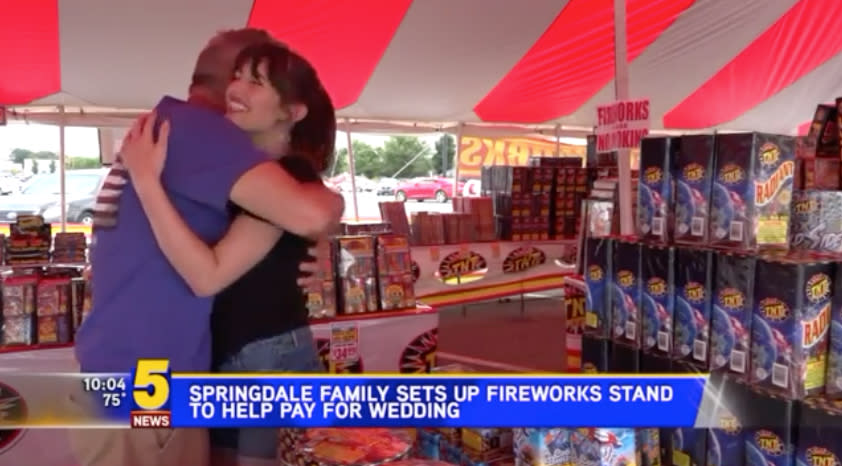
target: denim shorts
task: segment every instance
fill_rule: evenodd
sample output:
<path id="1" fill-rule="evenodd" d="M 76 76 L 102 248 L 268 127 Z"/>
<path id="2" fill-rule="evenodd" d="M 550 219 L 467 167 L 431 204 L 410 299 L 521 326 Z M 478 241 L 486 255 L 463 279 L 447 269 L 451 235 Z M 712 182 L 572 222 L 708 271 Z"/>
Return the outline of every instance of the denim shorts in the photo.
<path id="1" fill-rule="evenodd" d="M 283 334 L 247 344 L 237 353 L 215 368 L 215 372 L 324 372 L 325 368 L 319 356 L 310 327 L 303 327 Z M 236 451 L 239 457 L 267 459 L 276 459 L 279 440 L 278 429 L 262 428 L 250 428 L 246 429 L 211 429 L 211 447 Z"/>

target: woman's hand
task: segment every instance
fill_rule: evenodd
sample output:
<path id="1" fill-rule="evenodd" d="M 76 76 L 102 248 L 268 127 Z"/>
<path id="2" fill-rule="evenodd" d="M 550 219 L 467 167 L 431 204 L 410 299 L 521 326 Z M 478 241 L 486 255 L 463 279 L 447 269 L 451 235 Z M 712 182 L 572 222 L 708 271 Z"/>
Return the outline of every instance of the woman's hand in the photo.
<path id="1" fill-rule="evenodd" d="M 124 140 L 119 155 L 120 159 L 129 172 L 131 178 L 135 183 L 149 181 L 158 182 L 166 161 L 169 130 L 169 122 L 165 121 L 160 124 L 157 141 L 155 138 L 154 132 L 157 116 L 154 112 L 141 117 L 136 121 Z"/>
<path id="2" fill-rule="evenodd" d="M 329 263 L 330 255 L 330 246 L 327 238 L 322 238 L 317 245 L 313 246 L 308 249 L 308 254 L 310 258 L 300 263 L 299 270 L 301 274 L 297 281 L 300 288 L 305 292 L 315 292 L 320 291 L 325 280 L 325 275 L 332 272 L 326 269 L 326 264 Z"/>

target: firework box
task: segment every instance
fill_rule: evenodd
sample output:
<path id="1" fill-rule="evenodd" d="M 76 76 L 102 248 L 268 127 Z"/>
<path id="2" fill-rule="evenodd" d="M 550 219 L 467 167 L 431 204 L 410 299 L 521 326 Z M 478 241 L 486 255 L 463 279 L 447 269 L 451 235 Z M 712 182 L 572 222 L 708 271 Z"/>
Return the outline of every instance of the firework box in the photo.
<path id="1" fill-rule="evenodd" d="M 794 464 L 796 449 L 797 426 L 799 403 L 793 401 L 765 396 L 755 392 L 752 396 L 747 398 L 745 410 L 747 418 L 745 434 L 745 456 L 747 465 L 784 466 L 790 466 Z"/>
<path id="2" fill-rule="evenodd" d="M 809 145 L 815 148 L 815 157 L 840 158 L 840 147 L 837 105 L 839 105 L 839 98 L 836 105 L 819 104 L 816 111 L 806 138 Z"/>
<path id="3" fill-rule="evenodd" d="M 638 466 L 637 456 L 636 435 L 635 429 L 627 428 L 579 428 L 571 431 L 570 436 L 571 449 L 573 453 L 574 464 L 580 466 Z"/>
<path id="4" fill-rule="evenodd" d="M 754 279 L 756 259 L 750 256 L 728 253 L 719 253 L 716 258 L 716 268 L 714 282 L 714 292 L 711 315 L 710 356 L 710 371 L 728 371 L 741 380 L 747 380 L 750 344 L 753 301 Z"/>
<path id="5" fill-rule="evenodd" d="M 713 252 L 708 250 L 678 248 L 676 252 L 674 328 L 673 347 L 673 356 L 679 361 L 692 364 L 701 369 L 707 370 L 709 364 L 710 325 L 711 319 L 713 278 L 715 261 Z"/>
<path id="6" fill-rule="evenodd" d="M 821 406 L 805 405 L 801 407 L 799 426 L 799 435 L 796 456 L 796 465 L 804 465 L 837 466 L 842 464 L 842 413 L 829 410 Z"/>
<path id="7" fill-rule="evenodd" d="M 641 466 L 662 466 L 660 446 L 660 429 L 656 428 L 639 428 L 635 430 L 636 437 L 635 441 L 636 445 L 636 457 L 637 463 Z"/>
<path id="8" fill-rule="evenodd" d="M 723 248 L 754 251 L 758 248 L 786 248 L 788 241 L 790 208 L 795 170 L 795 141 L 793 137 L 756 133 L 741 134 L 717 134 L 716 139 L 715 175 L 712 187 L 709 227 L 710 243 L 714 246 Z"/>
<path id="9" fill-rule="evenodd" d="M 674 225 L 673 232 L 675 243 L 696 244 L 703 245 L 708 243 L 710 203 L 714 163 L 714 137 L 710 135 L 681 136 L 680 149 L 676 154 L 673 165 L 673 179 L 675 183 Z"/>
<path id="10" fill-rule="evenodd" d="M 787 398 L 800 399 L 805 396 L 818 394 L 824 391 L 827 362 L 828 341 L 834 273 L 833 264 L 828 262 L 813 262 L 802 259 L 782 257 L 758 260 L 756 267 L 753 318 L 751 326 L 751 370 L 749 383 L 761 389 Z"/>
<path id="11" fill-rule="evenodd" d="M 642 290 L 640 302 L 641 326 L 642 331 L 641 340 L 641 346 L 643 350 L 670 354 L 673 330 L 674 286 L 675 249 L 667 246 L 651 245 L 644 245 L 642 249 L 641 266 L 641 276 Z"/>
<path id="12" fill-rule="evenodd" d="M 612 339 L 617 342 L 630 345 L 636 348 L 640 347 L 640 329 L 641 325 L 639 308 L 641 295 L 641 247 L 639 243 L 622 240 L 615 240 L 613 246 L 613 288 L 611 294 L 611 314 Z"/>
<path id="13" fill-rule="evenodd" d="M 515 466 L 573 466 L 572 452 L 570 444 L 570 430 L 563 428 L 540 429 L 526 428 L 513 428 L 515 461 Z"/>
<path id="14" fill-rule="evenodd" d="M 646 374 L 668 374 L 674 372 L 673 361 L 669 355 L 661 353 L 647 352 L 641 352 L 640 357 L 640 372 Z"/>
<path id="15" fill-rule="evenodd" d="M 586 312 L 584 332 L 585 334 L 608 339 L 611 333 L 610 317 L 611 313 L 611 292 L 614 286 L 612 276 L 612 268 L 613 256 L 612 251 L 613 241 L 605 238 L 588 238 L 585 242 L 584 267 L 584 276 L 586 287 Z"/>
<path id="16" fill-rule="evenodd" d="M 640 373 L 640 350 L 638 347 L 622 343 L 614 342 L 611 347 L 609 366 L 608 373 Z"/>
<path id="17" fill-rule="evenodd" d="M 609 340 L 585 334 L 582 338 L 581 373 L 603 373 L 608 371 L 610 358 L 611 345 L 611 341 Z"/>
<path id="18" fill-rule="evenodd" d="M 810 251 L 834 255 L 842 253 L 842 192 L 834 191 L 796 191 L 793 196 L 791 232 L 791 249 L 801 251 Z"/>
<path id="19" fill-rule="evenodd" d="M 834 284 L 834 290 L 832 302 L 830 329 L 826 383 L 826 393 L 828 397 L 833 399 L 842 398 L 842 280 L 838 279 Z"/>
<path id="20" fill-rule="evenodd" d="M 703 429 L 685 428 L 671 428 L 662 430 L 662 436 L 669 436 L 667 438 L 662 439 L 662 445 L 667 445 L 665 458 L 672 460 L 668 464 L 679 466 L 705 466 L 706 446 L 706 442 L 707 430 Z"/>
<path id="21" fill-rule="evenodd" d="M 679 138 L 648 137 L 641 140 L 640 158 L 639 162 L 640 178 L 638 185 L 637 227 L 639 235 L 643 240 L 666 243 L 671 240 L 672 182 L 670 166 L 674 155 L 679 149 Z"/>
<path id="22" fill-rule="evenodd" d="M 800 159 L 800 174 L 802 178 L 801 184 L 799 188 L 809 190 L 816 189 L 833 190 L 842 188 L 840 181 L 840 169 L 842 169 L 842 160 L 826 158 L 814 158 L 810 159 Z"/>

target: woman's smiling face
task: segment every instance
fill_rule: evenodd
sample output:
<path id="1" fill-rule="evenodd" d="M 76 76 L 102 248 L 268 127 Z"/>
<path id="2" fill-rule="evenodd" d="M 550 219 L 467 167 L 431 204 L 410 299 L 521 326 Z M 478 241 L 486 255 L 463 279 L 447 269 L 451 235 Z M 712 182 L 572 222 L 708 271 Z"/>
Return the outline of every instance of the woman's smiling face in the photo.
<path id="1" fill-rule="evenodd" d="M 226 91 L 226 116 L 239 127 L 250 133 L 257 133 L 275 129 L 287 120 L 288 116 L 282 104 L 281 96 L 274 88 L 268 78 L 268 69 L 265 61 L 259 62 L 256 67 L 250 61 L 243 64 L 235 73 L 233 78 Z"/>

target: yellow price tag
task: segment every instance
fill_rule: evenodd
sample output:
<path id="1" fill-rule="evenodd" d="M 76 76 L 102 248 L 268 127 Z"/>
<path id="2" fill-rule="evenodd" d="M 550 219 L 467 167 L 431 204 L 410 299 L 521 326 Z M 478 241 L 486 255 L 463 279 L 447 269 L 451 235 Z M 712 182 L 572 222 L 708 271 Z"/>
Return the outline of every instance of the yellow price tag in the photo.
<path id="1" fill-rule="evenodd" d="M 141 409 L 152 411 L 161 409 L 167 402 L 170 396 L 170 388 L 167 376 L 169 372 L 169 361 L 165 359 L 139 359 L 135 370 L 132 395 L 135 404 Z"/>

